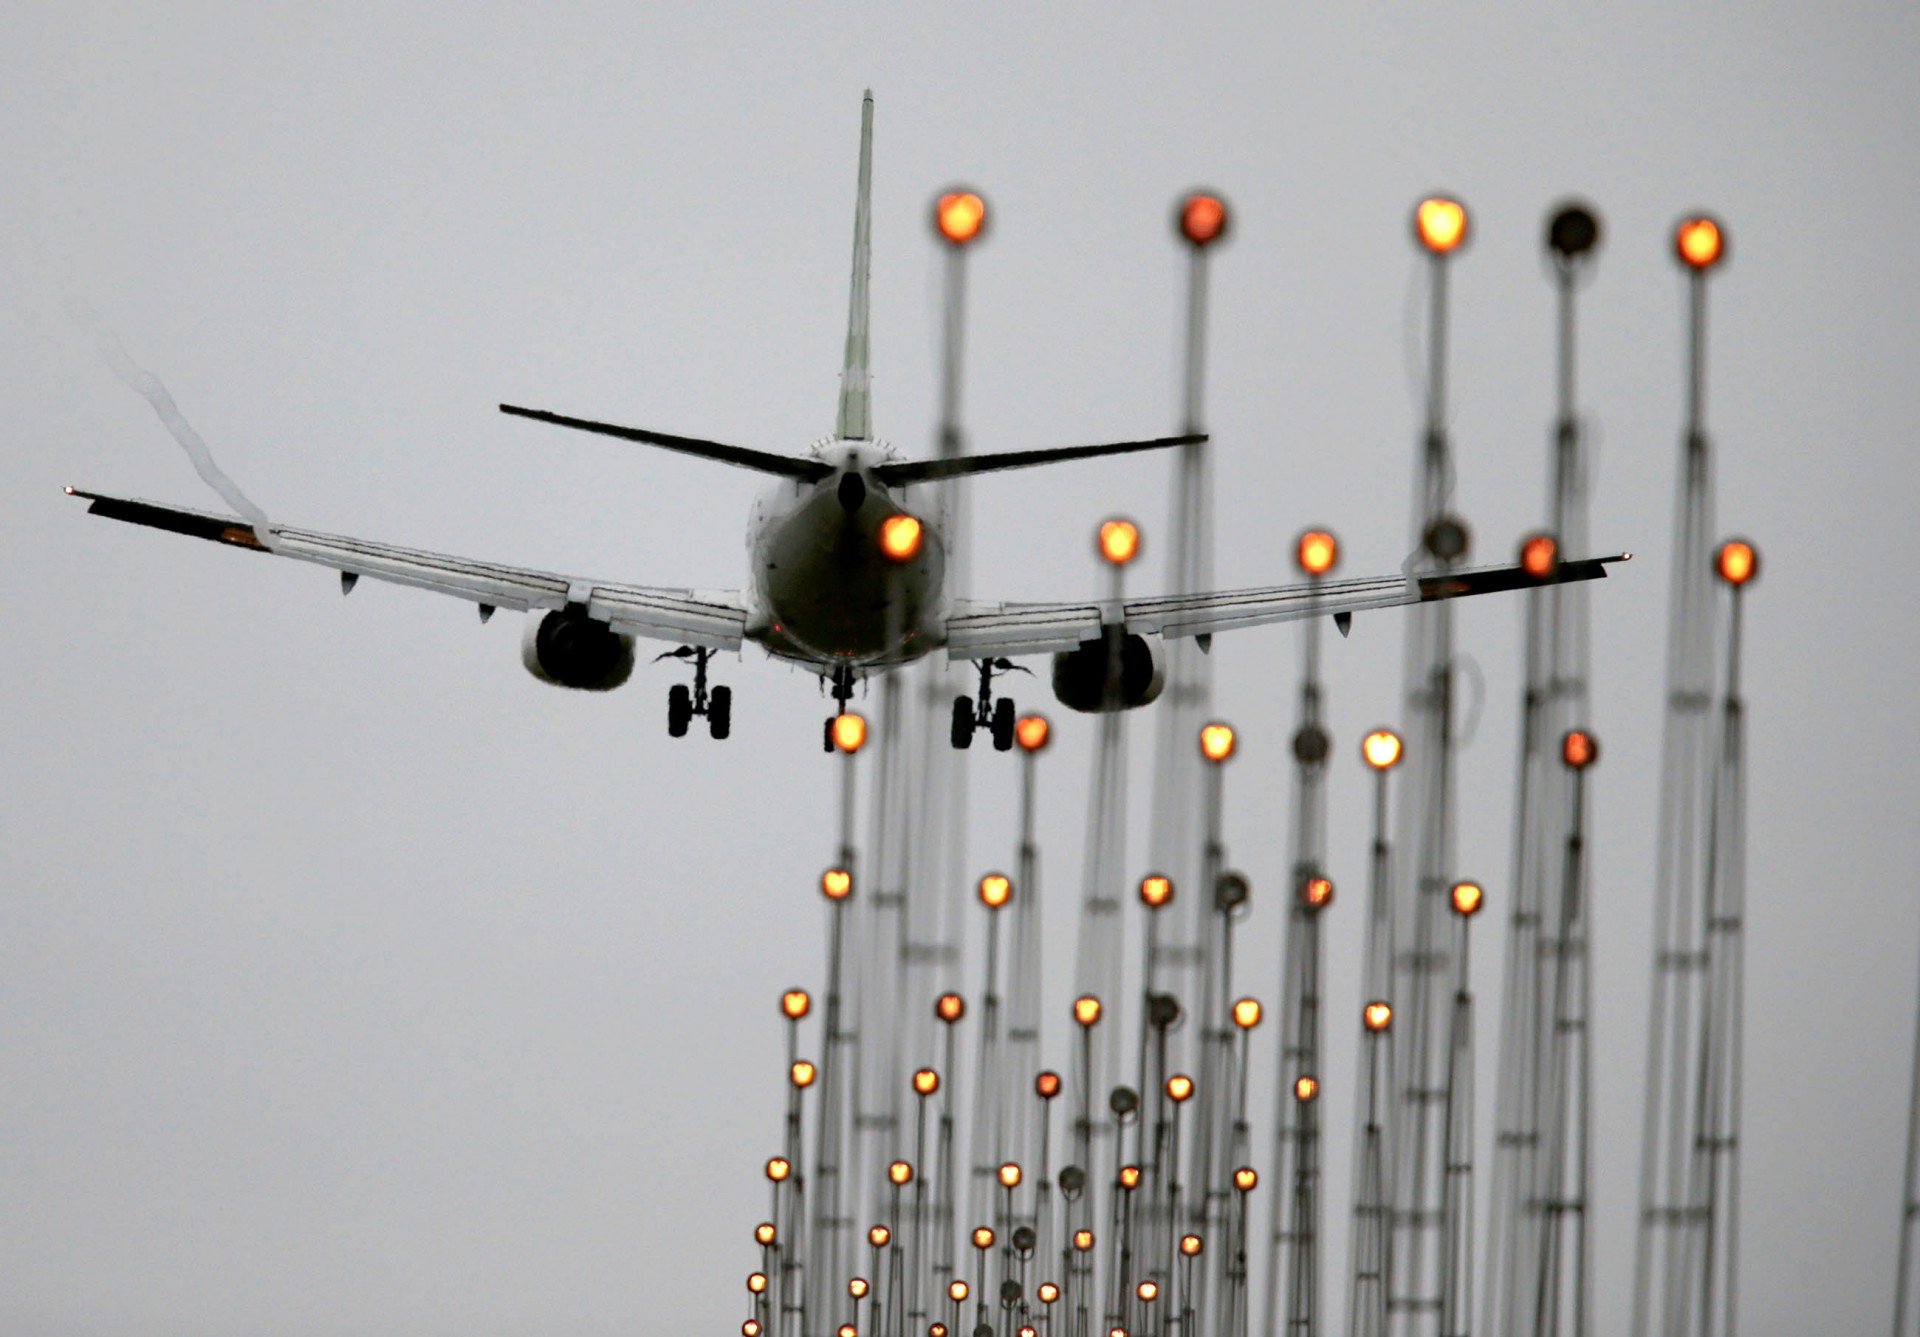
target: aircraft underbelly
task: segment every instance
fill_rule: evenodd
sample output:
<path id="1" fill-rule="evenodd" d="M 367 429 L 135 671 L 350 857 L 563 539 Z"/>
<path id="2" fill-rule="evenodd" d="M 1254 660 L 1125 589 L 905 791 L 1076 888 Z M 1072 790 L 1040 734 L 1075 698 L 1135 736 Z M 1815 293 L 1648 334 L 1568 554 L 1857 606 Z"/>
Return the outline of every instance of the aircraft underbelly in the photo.
<path id="1" fill-rule="evenodd" d="M 938 623 L 943 557 L 936 534 L 927 526 L 918 555 L 899 563 L 882 554 L 877 539 L 879 524 L 898 509 L 877 496 L 850 515 L 829 495 L 772 525 L 762 541 L 757 570 L 771 621 L 767 641 L 778 654 L 793 650 L 805 657 L 862 664 L 882 664 L 914 659 L 932 648 Z"/>

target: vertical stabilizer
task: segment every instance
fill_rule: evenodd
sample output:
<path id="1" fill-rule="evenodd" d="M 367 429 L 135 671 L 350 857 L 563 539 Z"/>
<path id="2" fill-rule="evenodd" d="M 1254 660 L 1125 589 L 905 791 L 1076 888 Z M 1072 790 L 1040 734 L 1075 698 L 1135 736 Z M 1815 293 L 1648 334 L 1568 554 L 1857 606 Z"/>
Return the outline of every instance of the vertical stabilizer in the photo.
<path id="1" fill-rule="evenodd" d="M 848 324 L 836 429 L 838 439 L 871 440 L 869 357 L 869 294 L 871 229 L 870 202 L 873 99 L 870 88 L 863 98 L 856 212 Z"/>

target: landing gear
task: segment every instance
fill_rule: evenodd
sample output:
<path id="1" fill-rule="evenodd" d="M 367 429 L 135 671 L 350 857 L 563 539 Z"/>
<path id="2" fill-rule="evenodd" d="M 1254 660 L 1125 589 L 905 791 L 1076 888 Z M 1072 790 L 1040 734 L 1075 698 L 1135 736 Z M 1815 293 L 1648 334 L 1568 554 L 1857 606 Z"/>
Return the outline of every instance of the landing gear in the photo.
<path id="1" fill-rule="evenodd" d="M 843 664 L 833 668 L 831 672 L 831 689 L 836 708 L 836 716 L 827 718 L 823 732 L 823 749 L 828 752 L 835 751 L 834 720 L 839 714 L 844 714 L 852 697 L 856 679 L 852 667 Z"/>
<path id="2" fill-rule="evenodd" d="M 994 698 L 991 683 L 994 675 L 1012 671 L 1031 672 L 1002 658 L 977 661 L 980 682 L 977 697 L 959 696 L 954 701 L 950 739 L 956 750 L 970 747 L 975 729 L 989 729 L 995 750 L 1004 752 L 1013 749 L 1017 707 L 1009 697 Z"/>
<path id="3" fill-rule="evenodd" d="M 690 689 L 686 684 L 677 684 L 670 688 L 668 696 L 668 732 L 671 737 L 680 738 L 688 733 L 691 721 L 696 715 L 707 718 L 710 736 L 721 741 L 731 734 L 731 688 L 724 686 L 707 687 L 707 665 L 715 650 L 699 647 L 682 647 L 656 657 L 656 661 L 669 658 L 690 659 L 694 661 L 695 680 Z"/>

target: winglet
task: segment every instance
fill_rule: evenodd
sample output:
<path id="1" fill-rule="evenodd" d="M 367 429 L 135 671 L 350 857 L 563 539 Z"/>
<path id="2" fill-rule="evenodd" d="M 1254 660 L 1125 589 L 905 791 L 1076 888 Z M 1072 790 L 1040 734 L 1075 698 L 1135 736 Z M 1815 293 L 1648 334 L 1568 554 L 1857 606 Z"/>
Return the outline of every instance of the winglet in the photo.
<path id="1" fill-rule="evenodd" d="M 871 240 L 870 198 L 873 97 L 869 88 L 863 98 L 856 210 L 848 324 L 835 434 L 842 440 L 871 440 L 869 360 L 869 292 Z"/>

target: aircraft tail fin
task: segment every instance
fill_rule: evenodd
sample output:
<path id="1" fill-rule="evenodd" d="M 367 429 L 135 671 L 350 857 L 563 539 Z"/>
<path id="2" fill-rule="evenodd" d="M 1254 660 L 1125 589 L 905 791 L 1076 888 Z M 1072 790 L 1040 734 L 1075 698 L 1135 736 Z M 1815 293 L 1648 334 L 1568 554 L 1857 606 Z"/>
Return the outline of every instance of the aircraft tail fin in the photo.
<path id="1" fill-rule="evenodd" d="M 871 221 L 870 212 L 873 97 L 869 88 L 863 98 L 856 210 L 848 324 L 835 433 L 837 438 L 847 440 L 870 440 L 872 436 L 870 416 L 869 338 L 869 290 L 871 247 Z"/>

